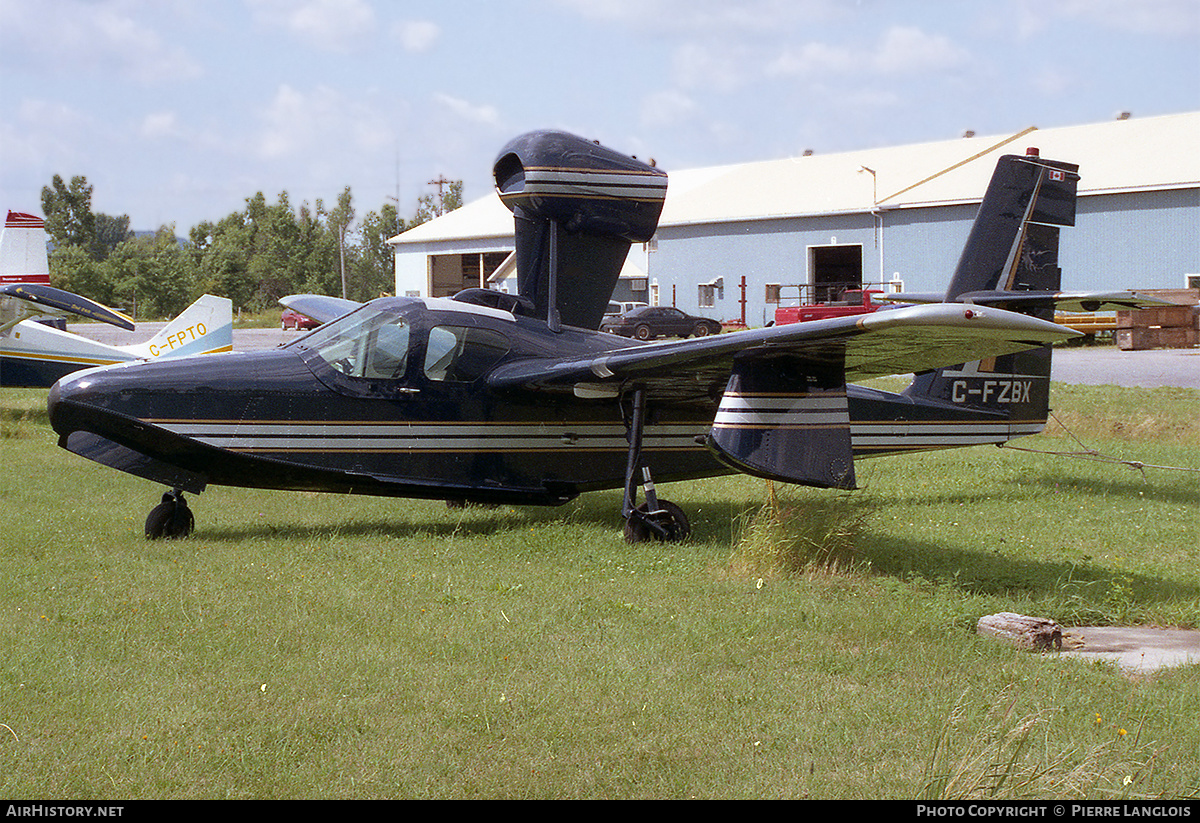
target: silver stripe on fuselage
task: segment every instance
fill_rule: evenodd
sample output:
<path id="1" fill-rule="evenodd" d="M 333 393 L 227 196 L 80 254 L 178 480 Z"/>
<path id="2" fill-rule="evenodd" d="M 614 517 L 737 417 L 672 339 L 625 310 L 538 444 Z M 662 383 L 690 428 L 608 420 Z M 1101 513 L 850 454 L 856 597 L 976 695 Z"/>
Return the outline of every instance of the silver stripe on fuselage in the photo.
<path id="1" fill-rule="evenodd" d="M 1036 434 L 1044 428 L 1044 421 L 1032 421 L 1012 424 L 986 421 L 975 423 L 947 423 L 943 422 L 927 423 L 910 422 L 898 427 L 895 423 L 855 424 L 851 426 L 851 436 L 852 448 L 864 450 L 896 448 L 917 449 L 977 445 L 1004 442 L 1015 437 Z"/>
<path id="2" fill-rule="evenodd" d="M 251 450 L 278 451 L 497 451 L 628 450 L 624 425 L 510 424 L 401 423 L 371 424 L 255 422 L 222 421 L 218 422 L 146 420 L 169 431 L 216 447 L 237 451 Z M 643 440 L 643 449 L 694 450 L 702 447 L 696 442 L 698 428 L 690 425 L 661 425 L 647 427 Z"/>
<path id="3" fill-rule="evenodd" d="M 142 421 L 211 446 L 236 451 L 308 452 L 321 451 L 471 452 L 552 451 L 623 451 L 629 448 L 624 425 L 611 424 L 366 423 L 324 423 L 320 422 L 153 420 Z M 956 422 L 849 422 L 852 448 L 864 451 L 891 449 L 927 449 L 1000 443 L 1019 436 L 1035 434 L 1044 429 L 1044 420 L 1010 424 L 996 421 Z M 689 451 L 704 448 L 698 441 L 703 427 L 698 424 L 664 424 L 647 427 L 643 440 L 643 449 Z M 810 416 L 803 417 L 803 422 L 766 424 L 741 422 L 740 414 L 729 413 L 730 422 L 714 421 L 713 427 L 756 428 L 839 428 L 849 423 L 842 414 Z"/>

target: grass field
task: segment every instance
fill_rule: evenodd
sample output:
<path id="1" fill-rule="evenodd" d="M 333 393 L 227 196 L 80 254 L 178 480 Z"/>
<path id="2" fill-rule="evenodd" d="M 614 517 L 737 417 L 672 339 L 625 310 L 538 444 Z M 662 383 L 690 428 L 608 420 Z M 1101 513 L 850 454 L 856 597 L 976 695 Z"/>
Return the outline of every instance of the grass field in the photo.
<path id="1" fill-rule="evenodd" d="M 215 488 L 191 499 L 198 531 L 186 541 L 147 542 L 143 520 L 161 489 L 58 450 L 45 418 L 45 390 L 0 390 L 4 474 L 0 479 L 0 795 L 29 798 L 648 798 L 1195 797 L 1200 791 L 1200 670 L 1191 666 L 1133 679 L 1114 667 L 1020 651 L 973 633 L 979 616 L 1008 610 L 1075 624 L 1200 625 L 1200 392 L 1055 385 L 1052 399 L 1058 424 L 1018 445 L 1050 451 L 1093 449 L 1158 469 L 985 447 L 861 462 L 859 491 L 848 494 L 786 488 L 739 476 L 659 488 L 691 515 L 694 536 L 684 544 L 625 544 L 620 536 L 617 493 L 595 493 L 559 509 L 448 509 L 442 503 Z"/>

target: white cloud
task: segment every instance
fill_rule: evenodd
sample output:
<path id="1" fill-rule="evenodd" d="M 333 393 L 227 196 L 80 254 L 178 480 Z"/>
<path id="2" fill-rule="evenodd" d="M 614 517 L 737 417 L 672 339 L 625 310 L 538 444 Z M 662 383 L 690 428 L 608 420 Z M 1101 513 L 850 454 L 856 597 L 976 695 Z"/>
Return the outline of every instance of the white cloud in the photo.
<path id="1" fill-rule="evenodd" d="M 99 69 L 112 71 L 122 77 L 146 85 L 173 82 L 200 76 L 201 67 L 185 50 L 168 42 L 157 30 L 139 21 L 136 7 L 126 3 L 90 3 L 62 0 L 57 3 L 5 3 L 0 6 L 0 53 L 6 54 L 6 62 L 19 63 L 42 72 L 74 71 Z"/>
<path id="2" fill-rule="evenodd" d="M 262 115 L 263 127 L 257 139 L 255 150 L 258 155 L 269 160 L 339 156 L 345 156 L 353 150 L 373 151 L 390 145 L 394 138 L 392 131 L 373 105 L 364 101 L 351 99 L 331 87 L 321 85 L 306 94 L 284 83 Z"/>
<path id="3" fill-rule="evenodd" d="M 676 49 L 672 56 L 673 75 L 680 86 L 691 89 L 706 89 L 722 93 L 733 92 L 747 80 L 746 69 L 754 64 L 752 56 L 737 48 L 728 47 L 724 48 L 696 43 L 685 43 Z"/>
<path id="4" fill-rule="evenodd" d="M 875 44 L 858 46 L 854 48 L 820 42 L 810 42 L 787 48 L 765 66 L 767 76 L 856 75 L 866 73 L 904 74 L 946 70 L 968 62 L 969 53 L 946 36 L 927 33 L 913 26 L 895 26 L 888 29 Z"/>
<path id="5" fill-rule="evenodd" d="M 1018 6 L 1026 33 L 1036 33 L 1052 28 L 1061 29 L 1063 19 L 1094 24 L 1115 30 L 1178 37 L 1195 36 L 1200 33 L 1200 5 L 1194 0 L 1062 0 L 1048 4 L 1039 0 L 1019 0 Z"/>
<path id="6" fill-rule="evenodd" d="M 819 74 L 851 72 L 861 65 L 861 57 L 845 47 L 829 45 L 825 43 L 812 42 L 786 48 L 765 66 L 765 73 L 769 76 L 805 76 Z"/>
<path id="7" fill-rule="evenodd" d="M 692 117 L 699 111 L 698 105 L 692 98 L 677 90 L 666 90 L 646 95 L 641 104 L 640 124 L 648 128 L 660 128 L 674 126 Z"/>
<path id="8" fill-rule="evenodd" d="M 138 133 L 146 139 L 155 140 L 181 136 L 182 132 L 179 124 L 177 115 L 173 112 L 155 112 L 144 116 Z"/>
<path id="9" fill-rule="evenodd" d="M 443 93 L 435 93 L 434 98 L 438 103 L 460 118 L 469 122 L 492 126 L 499 124 L 500 118 L 498 109 L 494 106 L 486 104 L 474 104 L 459 98 Z"/>
<path id="10" fill-rule="evenodd" d="M 326 51 L 346 52 L 374 31 L 375 15 L 373 8 L 362 0 L 270 0 L 250 0 L 250 5 L 257 19 L 266 25 L 284 29 L 303 41 Z"/>
<path id="11" fill-rule="evenodd" d="M 393 36 L 398 40 L 405 51 L 412 53 L 423 53 L 429 51 L 440 37 L 441 29 L 437 24 L 430 21 L 417 21 L 401 21 L 392 27 Z"/>
<path id="12" fill-rule="evenodd" d="M 4 125 L 12 130 L 12 134 L 1 141 L 4 148 L 4 164 L 5 169 L 19 165 L 18 160 L 22 162 L 40 162 L 46 158 L 69 158 L 73 161 L 84 154 L 87 141 L 96 137 L 97 124 L 84 114 L 62 103 L 37 99 L 25 99 L 19 104 L 15 123 Z"/>
<path id="13" fill-rule="evenodd" d="M 927 33 L 913 26 L 896 26 L 889 29 L 884 35 L 877 51 L 869 61 L 876 69 L 886 72 L 903 73 L 945 70 L 967 62 L 969 56 L 966 50 L 958 46 L 945 36 Z"/>
<path id="14" fill-rule="evenodd" d="M 728 0 L 556 0 L 556 5 L 570 10 L 582 17 L 599 22 L 641 26 L 648 30 L 685 31 L 727 34 L 734 32 L 775 32 L 798 23 L 809 24 L 844 15 L 847 11 L 845 0 L 741 0 L 735 3 Z"/>

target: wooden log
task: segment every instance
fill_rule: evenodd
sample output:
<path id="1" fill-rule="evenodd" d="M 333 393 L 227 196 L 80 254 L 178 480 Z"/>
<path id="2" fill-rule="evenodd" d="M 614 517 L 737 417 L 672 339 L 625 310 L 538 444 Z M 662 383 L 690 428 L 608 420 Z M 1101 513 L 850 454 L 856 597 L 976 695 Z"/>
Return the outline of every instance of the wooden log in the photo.
<path id="1" fill-rule="evenodd" d="M 981 617 L 977 623 L 977 633 L 981 635 L 992 636 L 1022 648 L 1035 650 L 1062 649 L 1063 630 L 1060 625 L 1046 618 L 1026 616 L 1014 613 L 1003 612 Z"/>

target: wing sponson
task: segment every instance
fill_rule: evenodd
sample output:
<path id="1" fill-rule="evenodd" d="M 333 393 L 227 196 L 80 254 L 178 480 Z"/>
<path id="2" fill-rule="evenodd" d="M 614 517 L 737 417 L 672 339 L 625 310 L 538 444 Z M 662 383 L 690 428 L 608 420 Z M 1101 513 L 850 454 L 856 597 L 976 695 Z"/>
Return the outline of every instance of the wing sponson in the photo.
<path id="1" fill-rule="evenodd" d="M 720 461 L 738 471 L 779 481 L 820 487 L 855 488 L 849 408 L 843 372 L 838 364 L 817 364 L 801 358 L 773 358 L 744 359 L 736 364 L 717 411 L 706 443 Z"/>

